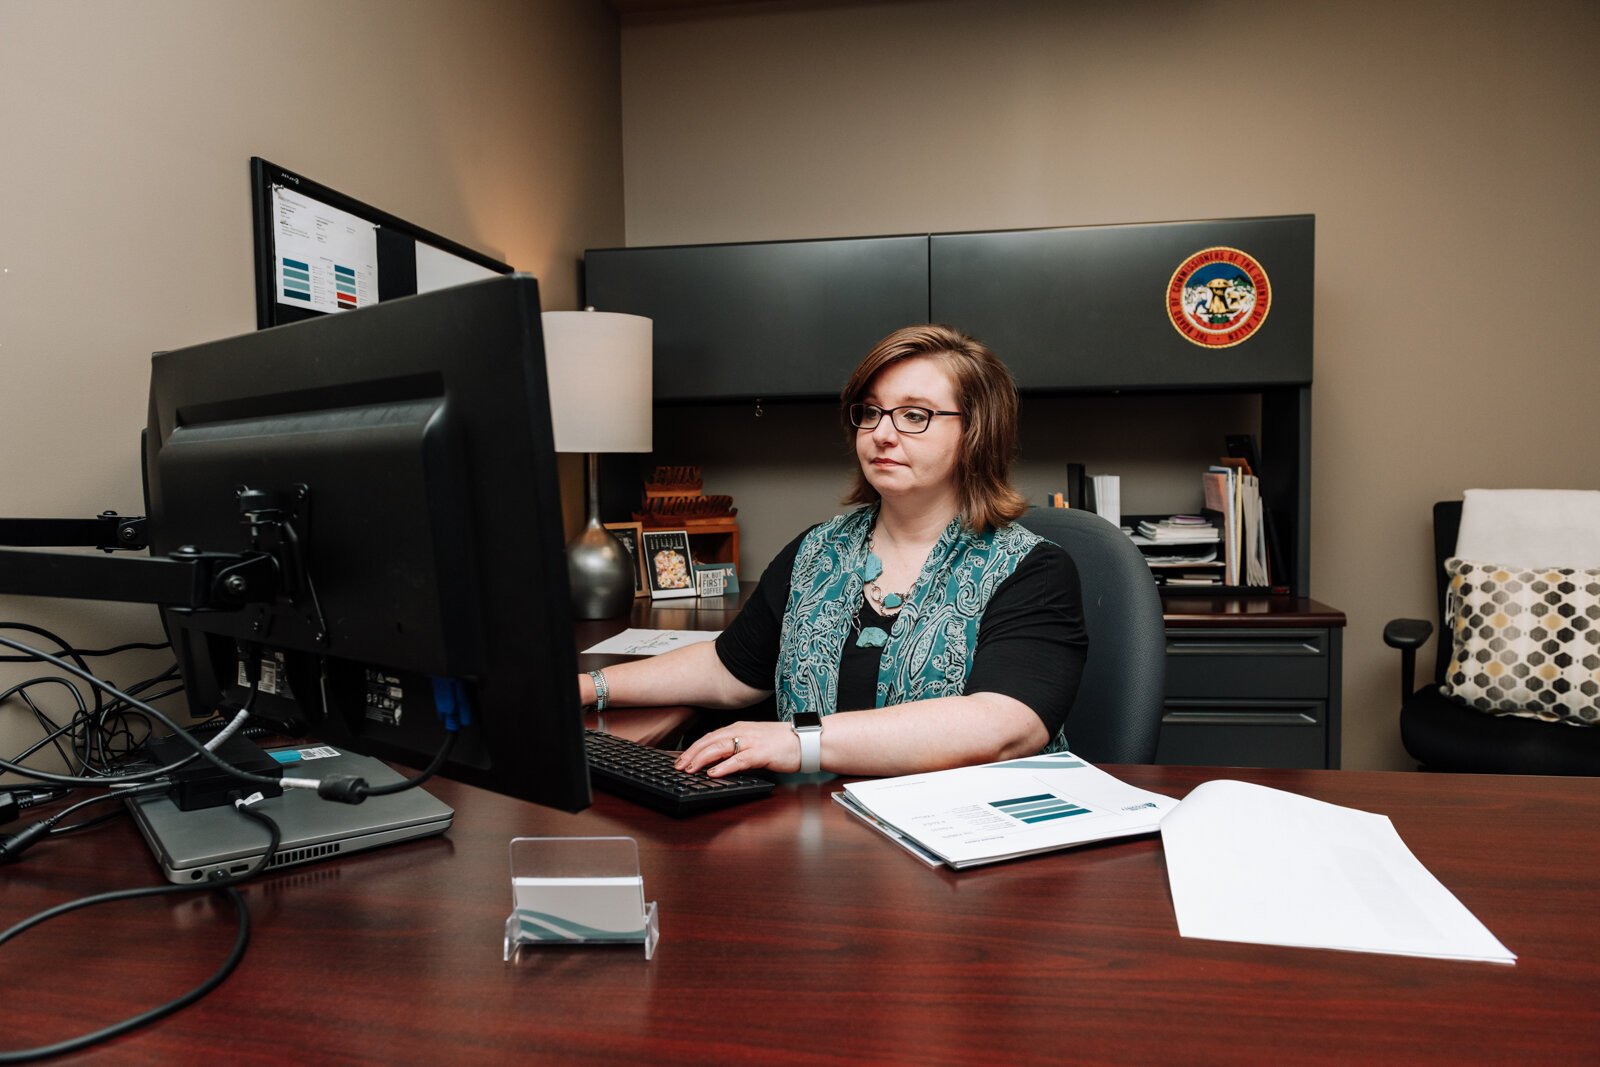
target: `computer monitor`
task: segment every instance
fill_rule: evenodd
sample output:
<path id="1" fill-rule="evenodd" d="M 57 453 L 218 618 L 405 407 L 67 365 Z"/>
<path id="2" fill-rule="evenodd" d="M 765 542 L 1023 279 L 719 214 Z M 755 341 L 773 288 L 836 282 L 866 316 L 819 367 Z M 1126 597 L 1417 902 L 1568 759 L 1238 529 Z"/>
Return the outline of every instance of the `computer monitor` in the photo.
<path id="1" fill-rule="evenodd" d="M 258 156 L 250 160 L 258 328 L 309 319 L 512 272 L 509 265 Z"/>
<path id="2" fill-rule="evenodd" d="M 575 812 L 588 805 L 589 793 L 537 285 L 529 276 L 514 274 L 156 355 L 153 360 L 145 462 L 151 553 L 271 551 L 280 589 L 275 601 L 232 611 L 164 610 L 194 714 L 243 705 L 249 693 L 240 658 L 263 656 L 255 712 L 334 745 L 421 768 L 446 740 L 435 693 L 465 692 L 471 716 L 440 774 L 512 796 Z M 252 511 L 284 519 L 253 528 L 245 516 Z"/>

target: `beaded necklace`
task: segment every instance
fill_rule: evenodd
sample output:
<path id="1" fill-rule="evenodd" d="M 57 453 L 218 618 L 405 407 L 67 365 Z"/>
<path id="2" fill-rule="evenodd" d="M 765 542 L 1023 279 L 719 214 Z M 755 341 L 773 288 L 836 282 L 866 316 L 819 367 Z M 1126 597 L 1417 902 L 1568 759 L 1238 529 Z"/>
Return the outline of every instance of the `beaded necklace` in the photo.
<path id="1" fill-rule="evenodd" d="M 878 615 L 892 618 L 896 617 L 904 605 L 909 590 L 900 592 L 884 592 L 878 581 L 883 571 L 882 561 L 873 550 L 875 532 L 869 536 L 866 547 L 867 553 L 861 572 L 864 604 L 874 610 Z M 887 643 L 888 635 L 885 630 L 877 626 L 861 627 L 860 611 L 853 616 L 852 629 L 859 632 L 854 644 L 862 648 L 881 648 Z"/>

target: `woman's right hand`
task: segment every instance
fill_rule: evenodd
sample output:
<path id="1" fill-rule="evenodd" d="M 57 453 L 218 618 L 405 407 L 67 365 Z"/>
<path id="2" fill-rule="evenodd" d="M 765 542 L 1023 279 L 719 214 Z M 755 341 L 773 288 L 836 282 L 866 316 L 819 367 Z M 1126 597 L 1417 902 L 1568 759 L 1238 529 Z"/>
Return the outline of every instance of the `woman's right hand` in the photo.
<path id="1" fill-rule="evenodd" d="M 702 771 L 714 778 L 759 769 L 766 769 L 782 773 L 796 773 L 800 767 L 799 739 L 788 721 L 741 721 L 709 732 L 694 742 L 676 761 L 676 768 L 693 774 Z"/>

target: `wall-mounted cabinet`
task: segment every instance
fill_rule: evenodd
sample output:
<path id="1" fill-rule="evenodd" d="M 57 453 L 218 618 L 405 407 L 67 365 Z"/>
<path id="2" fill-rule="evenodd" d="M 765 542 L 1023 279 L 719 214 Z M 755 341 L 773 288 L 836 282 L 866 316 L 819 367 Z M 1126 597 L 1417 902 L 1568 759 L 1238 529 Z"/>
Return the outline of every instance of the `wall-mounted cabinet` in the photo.
<path id="1" fill-rule="evenodd" d="M 920 321 L 946 322 L 982 339 L 1005 358 L 1023 390 L 1037 392 L 1277 388 L 1311 383 L 1315 218 L 1300 215 L 1211 221 L 757 243 L 589 250 L 585 260 L 586 302 L 599 310 L 644 314 L 655 321 L 655 391 L 662 402 L 831 397 L 870 345 L 895 328 Z M 1259 271 L 1252 294 L 1267 309 L 1258 326 L 1237 343 L 1195 344 L 1173 325 L 1167 292 L 1188 257 L 1210 248 L 1238 249 Z"/>
<path id="2" fill-rule="evenodd" d="M 873 343 L 895 328 L 924 320 L 948 323 L 984 340 L 1005 359 L 1025 394 L 1248 392 L 1261 395 L 1259 446 L 1263 496 L 1284 564 L 1274 583 L 1303 596 L 1308 588 L 1309 437 L 1315 221 L 1308 215 L 1206 221 L 759 243 L 589 250 L 586 256 L 586 302 L 600 310 L 642 314 L 655 320 L 655 397 L 663 403 L 831 398 Z M 1224 324 L 1241 293 L 1263 314 L 1199 345 L 1175 325 L 1174 302 L 1196 314 L 1213 300 Z M 1234 250 L 1246 266 L 1217 265 L 1210 276 L 1216 292 L 1181 270 L 1198 254 L 1213 249 Z M 1223 436 L 1241 428 L 1218 426 L 1217 453 L 1223 452 Z M 1193 508 L 1193 500 L 1174 500 L 1170 511 Z"/>
<path id="3" fill-rule="evenodd" d="M 1312 343 L 1314 218 L 1310 216 L 932 235 L 930 239 L 930 318 L 956 325 L 1002 353 L 1022 388 L 1036 391 L 1165 390 L 1283 387 L 1312 381 Z M 1195 253 L 1218 247 L 1243 251 L 1267 282 L 1252 298 L 1267 303 L 1266 313 L 1247 339 L 1229 345 L 1224 335 L 1211 346 L 1193 343 L 1174 324 L 1168 310 L 1168 289 L 1180 267 Z M 1198 285 L 1208 302 L 1222 301 L 1220 319 L 1228 321 L 1226 285 L 1218 297 Z"/>
<path id="4" fill-rule="evenodd" d="M 654 391 L 661 402 L 834 397 L 862 355 L 880 338 L 899 327 L 928 318 L 928 240 L 925 236 L 592 250 L 585 257 L 585 302 L 601 311 L 625 311 L 654 320 Z"/>

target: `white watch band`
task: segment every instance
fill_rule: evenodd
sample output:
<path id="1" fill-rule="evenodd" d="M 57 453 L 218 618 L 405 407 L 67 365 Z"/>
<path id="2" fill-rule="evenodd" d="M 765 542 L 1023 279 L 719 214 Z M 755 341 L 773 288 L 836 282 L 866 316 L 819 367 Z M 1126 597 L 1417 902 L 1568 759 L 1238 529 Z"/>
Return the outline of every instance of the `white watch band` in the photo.
<path id="1" fill-rule="evenodd" d="M 800 773 L 818 773 L 821 768 L 821 739 L 822 731 L 820 726 L 803 729 L 794 729 L 800 743 Z"/>

